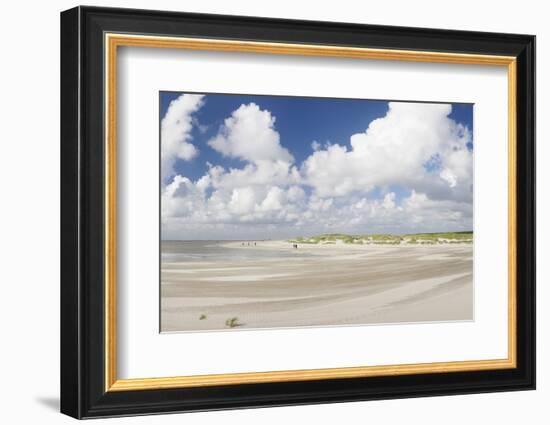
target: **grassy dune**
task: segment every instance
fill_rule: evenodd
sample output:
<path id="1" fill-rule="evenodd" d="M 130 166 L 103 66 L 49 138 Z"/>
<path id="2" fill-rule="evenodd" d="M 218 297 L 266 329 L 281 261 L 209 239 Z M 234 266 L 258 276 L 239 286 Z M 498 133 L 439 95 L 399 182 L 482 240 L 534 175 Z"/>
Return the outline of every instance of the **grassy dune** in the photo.
<path id="1" fill-rule="evenodd" d="M 338 243 L 353 244 L 399 245 L 404 244 L 417 244 L 428 245 L 443 244 L 472 243 L 473 239 L 473 231 L 462 231 L 460 232 L 419 233 L 411 234 L 379 234 L 351 235 L 335 233 L 333 234 L 325 234 L 308 237 L 299 237 L 289 240 L 288 243 L 301 244 L 334 244 Z"/>

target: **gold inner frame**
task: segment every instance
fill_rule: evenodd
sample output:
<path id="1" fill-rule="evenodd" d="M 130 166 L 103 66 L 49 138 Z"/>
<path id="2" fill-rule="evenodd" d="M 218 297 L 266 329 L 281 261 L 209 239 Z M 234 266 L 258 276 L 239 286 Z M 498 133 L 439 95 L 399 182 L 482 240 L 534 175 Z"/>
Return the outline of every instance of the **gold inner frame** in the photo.
<path id="1" fill-rule="evenodd" d="M 512 56 L 502 56 L 382 49 L 243 41 L 153 36 L 106 33 L 104 41 L 105 51 L 105 213 L 105 365 L 105 391 L 120 391 L 260 383 L 415 374 L 420 373 L 439 373 L 516 368 L 516 198 L 516 58 Z M 443 362 L 354 367 L 275 371 L 130 379 L 118 379 L 116 369 L 117 358 L 116 291 L 117 263 L 116 246 L 116 190 L 117 82 L 117 50 L 119 46 L 241 52 L 269 54 L 316 56 L 400 61 L 503 66 L 507 68 L 508 76 L 508 357 L 503 359 Z"/>

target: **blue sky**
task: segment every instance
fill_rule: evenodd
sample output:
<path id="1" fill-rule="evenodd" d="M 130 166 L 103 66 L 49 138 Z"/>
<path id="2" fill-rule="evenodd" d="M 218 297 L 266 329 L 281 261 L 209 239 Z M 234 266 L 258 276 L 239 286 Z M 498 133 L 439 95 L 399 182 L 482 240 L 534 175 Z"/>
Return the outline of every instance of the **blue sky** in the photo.
<path id="1" fill-rule="evenodd" d="M 243 104 L 255 103 L 263 109 L 269 110 L 276 118 L 276 126 L 284 146 L 292 153 L 299 164 L 312 153 L 311 142 L 316 141 L 322 145 L 328 142 L 349 145 L 349 137 L 353 134 L 365 131 L 374 119 L 383 117 L 388 110 L 388 100 L 343 99 L 306 97 L 273 96 L 230 94 L 208 94 L 204 106 L 196 113 L 196 117 L 202 128 L 195 126 L 192 132 L 193 138 L 202 155 L 195 161 L 178 161 L 175 170 L 193 180 L 200 178 L 206 169 L 207 162 L 228 167 L 242 166 L 243 161 L 223 156 L 207 145 L 208 140 L 216 134 L 219 127 L 231 112 Z M 449 117 L 471 129 L 473 125 L 473 109 L 471 104 L 454 103 Z M 160 116 L 164 117 L 171 101 L 176 99 L 183 93 L 162 91 L 160 95 Z"/>
<path id="2" fill-rule="evenodd" d="M 333 230 L 363 233 L 383 230 L 398 233 L 410 231 L 471 230 L 473 139 L 473 105 L 399 102 L 392 101 L 278 96 L 211 94 L 200 95 L 176 92 L 160 92 L 161 147 L 163 174 L 163 237 L 181 239 L 238 239 L 246 237 L 282 237 Z M 403 218 L 419 201 L 440 214 L 421 214 L 413 220 L 416 224 L 402 224 Z M 331 214 L 354 223 L 335 230 Z"/>

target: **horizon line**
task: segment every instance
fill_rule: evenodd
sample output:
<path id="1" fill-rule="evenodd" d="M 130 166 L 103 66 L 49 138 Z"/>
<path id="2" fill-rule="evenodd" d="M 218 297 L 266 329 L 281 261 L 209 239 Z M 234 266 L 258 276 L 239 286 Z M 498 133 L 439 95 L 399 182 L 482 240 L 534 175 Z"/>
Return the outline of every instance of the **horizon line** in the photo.
<path id="1" fill-rule="evenodd" d="M 425 232 L 401 233 L 374 233 L 352 234 L 334 232 L 332 233 L 322 233 L 314 235 L 306 236 L 310 238 L 328 235 L 357 236 L 367 236 L 378 235 L 399 236 L 422 235 L 428 235 L 448 233 L 462 233 L 460 234 L 469 233 L 474 233 L 474 230 L 461 230 L 459 231 L 447 231 Z M 287 240 L 290 238 L 263 238 L 241 239 L 225 239 L 221 238 L 217 239 L 162 239 L 161 237 L 160 242 L 177 241 L 187 241 L 191 242 L 196 241 L 272 241 Z M 301 237 L 307 237 L 305 236 L 294 236 L 289 239 Z"/>

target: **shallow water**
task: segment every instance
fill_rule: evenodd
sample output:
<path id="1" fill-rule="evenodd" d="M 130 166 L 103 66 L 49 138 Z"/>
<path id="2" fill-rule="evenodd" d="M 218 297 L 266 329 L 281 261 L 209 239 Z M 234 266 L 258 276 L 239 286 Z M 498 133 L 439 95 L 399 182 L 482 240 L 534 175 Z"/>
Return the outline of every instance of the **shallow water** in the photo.
<path id="1" fill-rule="evenodd" d="M 278 249 L 270 249 L 262 247 L 262 241 L 241 241 L 241 247 L 235 248 L 224 246 L 228 241 L 161 241 L 161 261 L 164 263 L 205 261 L 242 261 L 258 259 L 263 259 L 302 258 L 309 257 L 313 254 L 293 249 L 289 242 L 288 252 Z"/>

